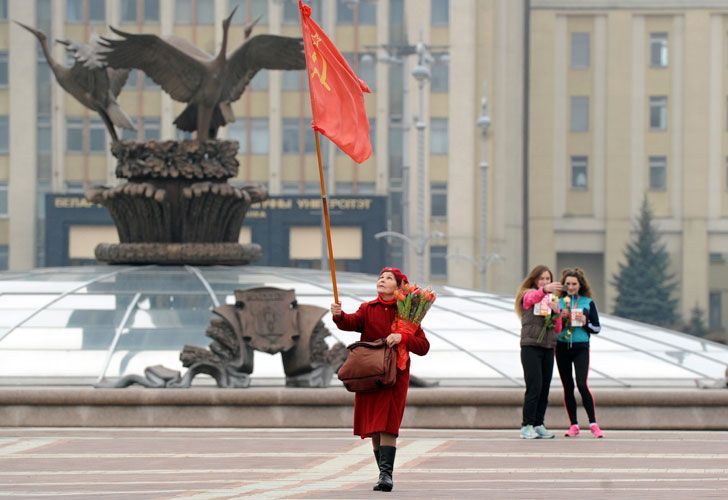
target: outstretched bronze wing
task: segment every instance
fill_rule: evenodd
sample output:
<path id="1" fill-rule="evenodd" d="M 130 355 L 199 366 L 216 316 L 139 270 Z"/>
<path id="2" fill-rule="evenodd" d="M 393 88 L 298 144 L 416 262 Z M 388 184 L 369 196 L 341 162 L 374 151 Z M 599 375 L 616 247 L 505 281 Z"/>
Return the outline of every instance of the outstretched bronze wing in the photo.
<path id="1" fill-rule="evenodd" d="M 121 39 L 102 38 L 101 44 L 109 49 L 102 53 L 105 60 L 112 68 L 133 68 L 140 69 L 154 81 L 175 100 L 182 102 L 190 102 L 199 89 L 206 74 L 206 68 L 203 62 L 154 34 L 132 34 L 110 27 Z"/>
<path id="2" fill-rule="evenodd" d="M 261 34 L 249 39 L 231 54 L 228 59 L 227 71 L 221 101 L 233 102 L 240 98 L 246 87 L 260 69 L 293 70 L 306 69 L 306 64 L 302 39 L 275 35 Z"/>
<path id="3" fill-rule="evenodd" d="M 76 80 L 81 80 L 81 85 L 88 89 L 99 88 L 99 80 L 108 79 L 108 85 L 103 85 L 109 89 L 113 96 L 117 98 L 128 78 L 129 70 L 108 68 L 102 54 L 104 48 L 100 43 L 102 38 L 93 33 L 88 44 L 65 40 L 56 40 L 66 47 L 66 51 L 75 59 L 71 72 Z M 91 72 L 104 72 L 105 74 L 93 73 Z M 101 101 L 103 96 L 97 96 Z"/>

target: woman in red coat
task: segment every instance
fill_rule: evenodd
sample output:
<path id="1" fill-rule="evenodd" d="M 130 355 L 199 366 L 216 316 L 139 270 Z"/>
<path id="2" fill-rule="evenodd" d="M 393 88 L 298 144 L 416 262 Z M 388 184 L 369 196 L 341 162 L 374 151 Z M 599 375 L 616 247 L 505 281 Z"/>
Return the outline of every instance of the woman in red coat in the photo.
<path id="1" fill-rule="evenodd" d="M 393 487 L 392 475 L 396 450 L 396 441 L 404 411 L 409 384 L 409 369 L 410 363 L 408 359 L 405 370 L 398 370 L 396 382 L 394 386 L 371 392 L 355 394 L 354 419 L 354 434 L 359 435 L 362 439 L 371 437 L 375 457 L 380 471 L 379 481 L 373 490 L 391 491 Z M 376 285 L 378 296 L 374 300 L 361 304 L 356 313 L 350 314 L 342 312 L 340 304 L 331 304 L 331 310 L 334 321 L 340 330 L 361 332 L 361 341 L 373 341 L 384 338 L 390 346 L 399 345 L 398 349 L 403 349 L 421 356 L 425 355 L 429 349 L 429 343 L 422 329 L 418 329 L 414 335 L 405 335 L 391 332 L 391 327 L 396 315 L 396 302 L 394 291 L 404 283 L 408 283 L 408 279 L 399 269 L 386 267 L 380 273 Z"/>

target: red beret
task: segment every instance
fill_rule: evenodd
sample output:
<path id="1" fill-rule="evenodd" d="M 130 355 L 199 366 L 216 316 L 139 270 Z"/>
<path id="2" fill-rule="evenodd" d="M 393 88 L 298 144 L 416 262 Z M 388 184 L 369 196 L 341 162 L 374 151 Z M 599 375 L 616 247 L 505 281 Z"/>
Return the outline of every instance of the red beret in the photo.
<path id="1" fill-rule="evenodd" d="M 389 272 L 393 274 L 397 282 L 397 285 L 400 286 L 404 283 L 409 283 L 408 278 L 400 269 L 392 267 L 385 267 L 379 273 L 380 277 L 383 272 Z"/>

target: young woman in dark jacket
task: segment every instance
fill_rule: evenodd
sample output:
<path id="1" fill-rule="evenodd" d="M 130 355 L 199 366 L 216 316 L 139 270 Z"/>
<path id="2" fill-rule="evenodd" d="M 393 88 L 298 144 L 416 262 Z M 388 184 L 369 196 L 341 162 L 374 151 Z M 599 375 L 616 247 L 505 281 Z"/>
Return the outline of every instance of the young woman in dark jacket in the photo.
<path id="1" fill-rule="evenodd" d="M 394 386 L 371 392 L 355 394 L 354 419 L 354 434 L 363 438 L 371 438 L 375 457 L 380 471 L 379 481 L 372 489 L 380 491 L 391 491 L 393 487 L 392 477 L 396 450 L 396 443 L 404 411 L 409 384 L 409 375 L 410 359 L 403 370 L 398 369 L 396 381 Z M 331 304 L 332 319 L 340 330 L 361 332 L 360 341 L 373 341 L 384 338 L 390 346 L 394 345 L 423 357 L 429 350 L 429 343 L 421 327 L 412 335 L 391 332 L 391 327 L 396 315 L 397 308 L 394 293 L 402 284 L 408 282 L 407 277 L 397 268 L 385 267 L 380 273 L 376 286 L 378 295 L 374 300 L 361 304 L 357 312 L 351 314 L 343 313 L 340 304 Z"/>
<path id="2" fill-rule="evenodd" d="M 526 439 L 553 438 L 554 434 L 548 431 L 544 425 L 544 421 L 553 369 L 556 335 L 562 331 L 562 321 L 557 300 L 547 300 L 544 304 L 544 298 L 561 292 L 562 284 L 553 281 L 553 274 L 547 266 L 539 265 L 534 268 L 524 280 L 518 290 L 515 303 L 515 310 L 521 321 L 521 359 L 526 387 L 524 398 L 522 423 L 520 437 Z M 546 316 L 534 313 L 535 306 L 547 308 Z M 546 323 L 547 316 L 552 325 L 550 329 Z"/>

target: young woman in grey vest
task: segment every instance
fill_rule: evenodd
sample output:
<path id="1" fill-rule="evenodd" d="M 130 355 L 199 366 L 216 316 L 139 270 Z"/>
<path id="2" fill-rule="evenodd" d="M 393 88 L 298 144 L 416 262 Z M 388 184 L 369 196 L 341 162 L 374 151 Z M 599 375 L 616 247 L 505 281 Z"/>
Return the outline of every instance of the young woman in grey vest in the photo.
<path id="1" fill-rule="evenodd" d="M 540 264 L 534 268 L 524 280 L 518 290 L 515 303 L 515 310 L 522 322 L 520 343 L 521 349 L 520 354 L 526 388 L 523 407 L 523 416 L 520 437 L 524 439 L 553 439 L 555 435 L 546 429 L 544 422 L 554 363 L 554 349 L 556 340 L 562 329 L 562 320 L 559 307 L 558 296 L 562 289 L 561 283 L 553 281 L 553 274 L 549 268 Z"/>

